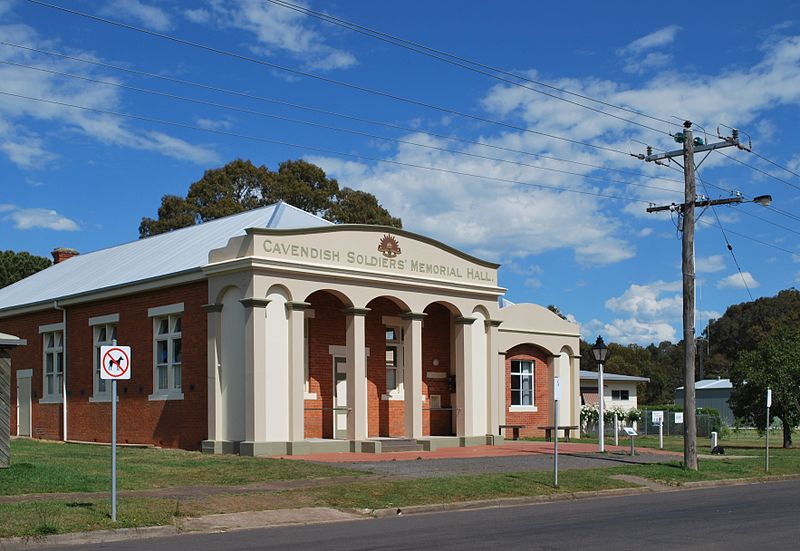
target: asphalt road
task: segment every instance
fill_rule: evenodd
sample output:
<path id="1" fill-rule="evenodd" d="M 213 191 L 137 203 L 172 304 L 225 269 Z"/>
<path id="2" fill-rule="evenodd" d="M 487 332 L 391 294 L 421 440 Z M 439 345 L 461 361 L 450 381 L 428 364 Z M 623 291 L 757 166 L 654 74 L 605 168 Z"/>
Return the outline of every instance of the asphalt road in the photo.
<path id="1" fill-rule="evenodd" d="M 631 550 L 712 550 L 797 549 L 800 544 L 800 480 L 738 486 L 730 486 L 523 506 L 402 516 L 383 519 L 242 531 L 220 534 L 190 535 L 98 545 L 83 545 L 80 550 L 104 549 L 168 551 L 215 549 L 230 551 L 264 549 L 321 550 L 435 550 L 509 549 L 516 548 L 536 550 L 578 549 L 582 551 L 598 549 Z"/>

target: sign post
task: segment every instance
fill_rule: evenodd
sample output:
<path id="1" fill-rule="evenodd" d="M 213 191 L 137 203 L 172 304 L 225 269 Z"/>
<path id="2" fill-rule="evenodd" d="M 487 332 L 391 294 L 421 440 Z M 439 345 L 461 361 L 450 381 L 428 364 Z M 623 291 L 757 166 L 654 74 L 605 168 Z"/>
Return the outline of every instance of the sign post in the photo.
<path id="1" fill-rule="evenodd" d="M 555 377 L 553 386 L 554 394 L 554 463 L 554 487 L 558 488 L 558 437 L 559 439 L 558 430 L 558 416 L 559 402 L 561 399 L 561 386 L 559 377 Z"/>
<path id="2" fill-rule="evenodd" d="M 765 447 L 765 472 L 768 472 L 769 468 L 769 431 L 771 423 L 770 422 L 770 411 L 772 400 L 772 393 L 771 388 L 767 388 L 766 405 L 766 424 Z"/>
<path id="3" fill-rule="evenodd" d="M 651 419 L 653 423 L 658 423 L 659 429 L 659 448 L 663 450 L 663 426 L 664 412 L 659 410 L 657 411 L 651 411 Z"/>
<path id="4" fill-rule="evenodd" d="M 117 433 L 116 429 L 117 391 L 117 379 L 127 380 L 131 379 L 131 350 L 129 346 L 117 346 L 115 339 L 110 346 L 101 346 L 100 352 L 101 362 L 100 376 L 102 380 L 111 380 L 112 424 L 112 471 L 111 475 L 112 483 L 112 522 L 116 522 L 117 513 L 116 463 L 116 449 Z"/>

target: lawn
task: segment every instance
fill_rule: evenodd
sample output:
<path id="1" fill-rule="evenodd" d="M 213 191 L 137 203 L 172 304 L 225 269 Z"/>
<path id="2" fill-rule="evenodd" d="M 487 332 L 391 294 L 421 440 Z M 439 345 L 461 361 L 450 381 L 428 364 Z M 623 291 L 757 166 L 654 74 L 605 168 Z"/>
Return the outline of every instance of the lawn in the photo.
<path id="1" fill-rule="evenodd" d="M 310 488 L 279 491 L 245 491 L 185 498 L 124 496 L 119 499 L 118 524 L 110 522 L 110 503 L 106 493 L 79 500 L 58 496 L 46 501 L 26 501 L 0 505 L 0 536 L 44 536 L 49 534 L 119 527 L 170 525 L 181 517 L 227 512 L 318 506 L 326 506 L 345 509 L 376 509 L 502 498 L 545 496 L 554 494 L 630 487 L 634 485 L 612 477 L 622 474 L 634 475 L 675 485 L 693 481 L 764 477 L 763 453 L 759 449 L 731 448 L 730 455 L 752 455 L 747 458 L 700 459 L 700 471 L 685 471 L 678 460 L 665 464 L 629 465 L 611 468 L 561 471 L 559 489 L 553 488 L 551 472 L 494 473 L 470 476 L 463 475 L 410 479 L 363 480 L 356 483 L 335 482 Z M 178 450 L 136 449 L 119 449 L 119 478 L 121 490 L 194 485 L 229 485 L 268 480 L 304 479 L 356 475 L 353 471 L 300 461 L 206 455 Z M 108 447 L 16 440 L 12 444 L 12 469 L 0 470 L 0 495 L 45 492 L 108 492 L 110 451 Z M 800 474 L 800 450 L 773 449 L 770 453 L 770 475 Z M 668 437 L 664 448 L 682 450 L 681 437 Z M 643 439 L 645 443 L 657 446 L 657 440 Z"/>
<path id="2" fill-rule="evenodd" d="M 143 448 L 118 448 L 117 464 L 118 478 L 118 489 L 144 489 L 196 485 L 235 485 L 261 481 L 322 478 L 359 474 L 350 470 L 307 463 L 301 461 L 204 454 L 182 450 Z M 12 463 L 9 469 L 0 470 L 0 495 L 13 495 L 35 493 L 108 491 L 110 487 L 110 474 L 111 448 L 106 446 L 45 442 L 33 440 L 15 439 L 12 443 Z"/>

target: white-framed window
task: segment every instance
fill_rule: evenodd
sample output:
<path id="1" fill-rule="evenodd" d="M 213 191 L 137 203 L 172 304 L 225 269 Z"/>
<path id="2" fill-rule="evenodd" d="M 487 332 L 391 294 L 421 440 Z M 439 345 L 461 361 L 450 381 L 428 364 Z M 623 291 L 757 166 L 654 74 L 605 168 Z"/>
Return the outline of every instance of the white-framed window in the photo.
<path id="1" fill-rule="evenodd" d="M 534 362 L 529 360 L 511 360 L 511 406 L 534 406 L 534 401 L 533 391 L 534 387 Z"/>
<path id="2" fill-rule="evenodd" d="M 153 394 L 149 395 L 149 400 L 183 399 L 182 386 L 182 331 L 183 303 L 174 305 L 150 309 L 149 313 L 153 319 L 153 350 L 154 358 L 153 369 L 154 387 Z"/>
<path id="3" fill-rule="evenodd" d="M 43 358 L 43 401 L 51 401 L 58 402 L 62 401 L 63 371 L 63 331 L 52 331 L 43 333 Z"/>
<path id="4" fill-rule="evenodd" d="M 619 401 L 627 401 L 630 399 L 630 395 L 629 390 L 612 390 L 612 399 Z"/>
<path id="5" fill-rule="evenodd" d="M 386 391 L 387 395 L 397 394 L 402 391 L 403 371 L 403 337 L 401 327 L 386 326 L 385 331 L 385 337 L 386 341 L 385 350 L 386 380 Z"/>
<path id="6" fill-rule="evenodd" d="M 90 401 L 103 401 L 110 400 L 111 394 L 111 382 L 100 378 L 101 366 L 101 359 L 100 354 L 102 346 L 110 346 L 117 338 L 117 328 L 116 324 L 108 324 L 93 325 L 94 360 L 94 372 L 93 395 Z"/>

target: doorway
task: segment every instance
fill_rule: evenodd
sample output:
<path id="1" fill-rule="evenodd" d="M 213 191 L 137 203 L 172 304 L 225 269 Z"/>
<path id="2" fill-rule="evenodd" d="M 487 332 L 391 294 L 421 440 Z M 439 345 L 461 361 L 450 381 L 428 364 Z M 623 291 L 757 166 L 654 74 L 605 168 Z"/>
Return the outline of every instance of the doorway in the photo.
<path id="1" fill-rule="evenodd" d="M 31 390 L 32 370 L 17 370 L 17 436 L 23 436 L 30 437 L 32 433 L 31 428 L 32 424 L 31 411 L 32 413 L 31 399 L 32 395 Z"/>
<path id="2" fill-rule="evenodd" d="M 334 438 L 339 439 L 347 439 L 347 379 L 346 358 L 343 356 L 334 356 L 333 361 L 334 397 Z"/>

